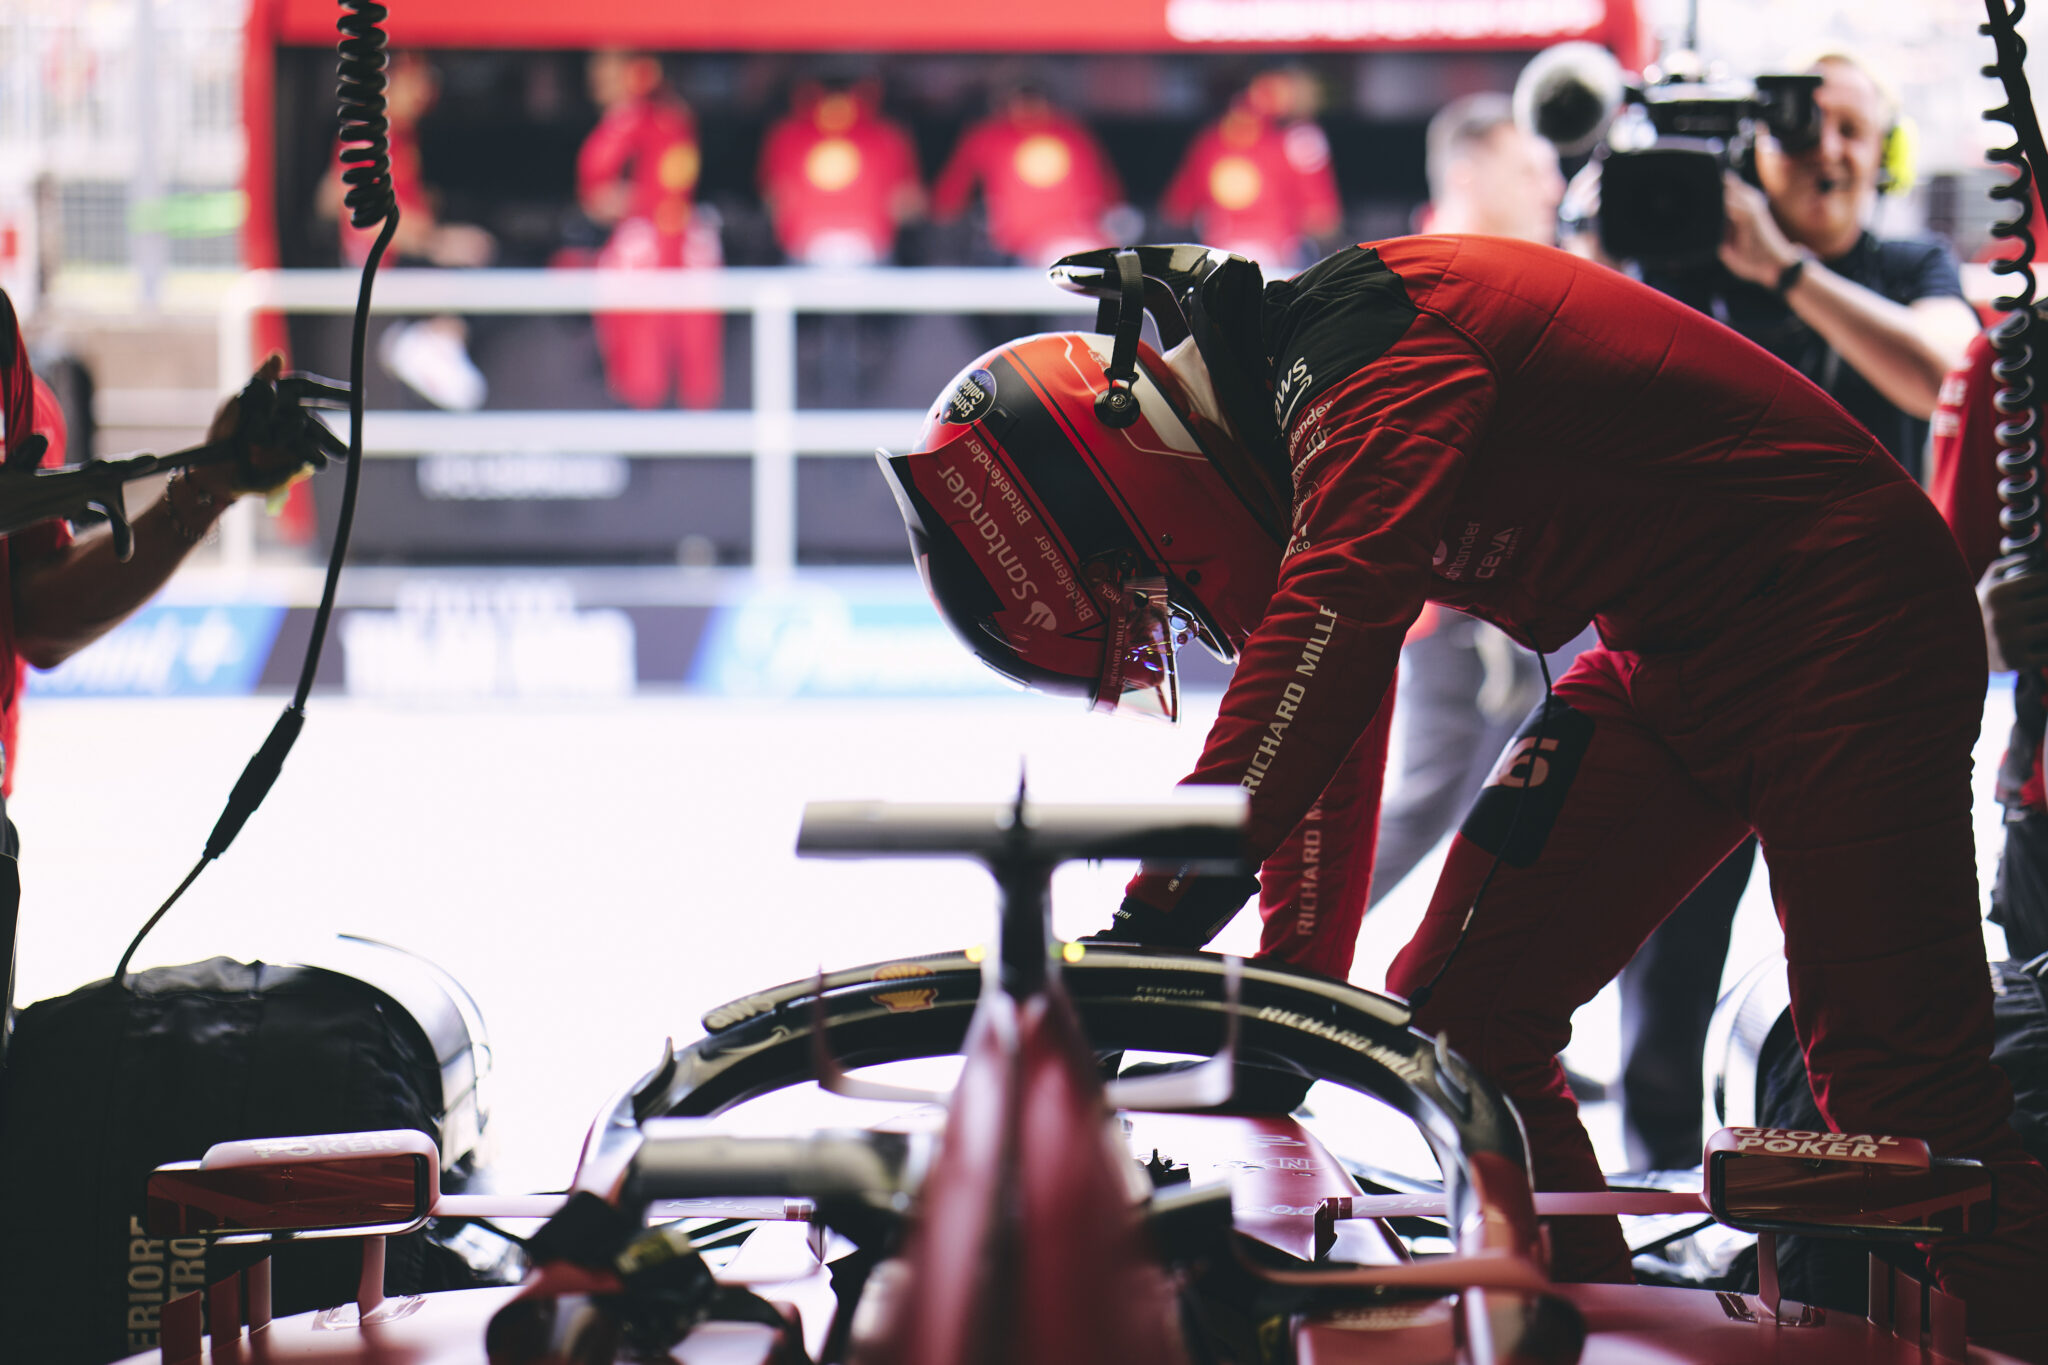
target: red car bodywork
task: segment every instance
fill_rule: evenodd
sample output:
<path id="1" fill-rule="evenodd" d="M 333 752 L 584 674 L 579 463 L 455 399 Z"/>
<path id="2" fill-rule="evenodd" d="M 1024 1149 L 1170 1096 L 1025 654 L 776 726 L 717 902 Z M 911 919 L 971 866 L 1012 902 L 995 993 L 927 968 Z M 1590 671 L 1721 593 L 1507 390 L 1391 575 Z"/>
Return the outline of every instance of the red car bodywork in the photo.
<path id="1" fill-rule="evenodd" d="M 1175 1294 L 1188 1278 L 1169 1270 L 1141 1219 L 1146 1191 L 1130 1152 L 1162 1151 L 1187 1164 L 1190 1188 L 1227 1182 L 1236 1232 L 1305 1267 L 1294 1274 L 1393 1273 L 1419 1264 L 1385 1221 L 1330 1222 L 1330 1200 L 1365 1199 L 1365 1192 L 1314 1132 L 1289 1115 L 1134 1113 L 1127 1135 L 1108 1106 L 1074 1011 L 1056 995 L 984 1005 L 964 1048 L 966 1060 L 902 1255 L 869 1281 L 871 1326 L 856 1330 L 847 1360 L 927 1365 L 974 1361 L 1060 1361 L 1083 1365 L 1186 1361 Z M 1801 1365 L 1885 1365 L 1927 1361 L 1916 1311 L 1895 1328 L 1850 1315 L 1789 1306 L 1780 1325 L 1754 1296 L 1686 1289 L 1543 1283 L 1526 1180 L 1511 1161 L 1473 1162 L 1480 1212 L 1460 1229 L 1463 1255 L 1519 1270 L 1539 1291 L 1508 1287 L 1309 1307 L 1284 1323 L 1294 1359 L 1306 1365 L 1503 1360 L 1617 1362 L 1799 1361 Z M 238 1329 L 194 1357 L 173 1342 L 161 1358 L 216 1362 L 286 1359 L 320 1365 L 483 1363 L 489 1322 L 515 1297 L 605 1289 L 587 1273 L 548 1266 L 519 1289 L 479 1289 L 384 1301 L 360 1327 L 355 1304 L 277 1321 L 245 1335 Z M 771 1224 L 727 1270 L 773 1302 L 789 1305 L 815 1350 L 835 1304 L 828 1271 L 808 1252 L 810 1230 L 799 1223 Z M 671 1354 L 686 1365 L 769 1365 L 787 1358 L 780 1333 L 757 1323 L 703 1322 Z M 1490 1352 L 1483 1338 L 1509 1345 L 1544 1303 L 1573 1309 L 1585 1335 L 1536 1333 L 1538 1350 Z M 586 1153 L 578 1187 L 617 1190 L 632 1157 L 602 1139 L 602 1125 Z M 1972 1348 L 1968 1361 L 1992 1365 L 2009 1358 Z M 195 1297 L 187 1343 L 198 1345 Z"/>
<path id="2" fill-rule="evenodd" d="M 1068 857 L 1143 855 L 1229 861 L 1243 850 L 1243 798 L 1167 825 L 1160 808 L 1028 807 L 902 807 L 835 807 L 807 825 L 799 850 L 828 855 L 880 850 L 982 856 L 1006 891 L 997 948 L 872 965 L 740 998 L 706 1015 L 707 1035 L 624 1092 L 591 1129 L 567 1206 L 529 1246 L 537 1265 L 523 1286 L 384 1299 L 381 1239 L 367 1240 L 360 1302 L 268 1322 L 267 1262 L 165 1306 L 162 1360 L 350 1365 L 600 1365 L 623 1339 L 687 1365 L 774 1365 L 820 1357 L 862 1365 L 1185 1365 L 1200 1360 L 1472 1365 L 1795 1360 L 1805 1365 L 1904 1365 L 1929 1356 L 1994 1365 L 2008 1357 L 1962 1346 L 1959 1303 L 1886 1270 L 1871 1286 L 1884 1323 L 1793 1305 L 1731 1292 L 1549 1282 L 1538 1212 L 1706 1211 L 1694 1193 L 1532 1195 L 1521 1127 L 1497 1088 L 1439 1041 L 1411 1030 L 1407 1004 L 1282 967 L 1195 954 L 1050 941 L 1045 898 L 1052 866 Z M 1414 1121 L 1444 1170 L 1441 1194 L 1375 1196 L 1292 1114 L 1233 1111 L 1263 1072 L 1302 1083 L 1319 1076 L 1381 1100 Z M 945 1115 L 936 1134 L 894 1128 L 767 1139 L 726 1136 L 704 1120 L 746 1100 L 811 1079 L 842 1096 L 935 1102 Z M 742 1301 L 720 1291 L 637 1317 L 633 1295 L 650 1241 L 709 1274 L 675 1219 L 738 1215 L 759 1225 L 717 1279 L 760 1296 Z M 851 1076 L 844 1067 L 956 1053 L 965 1059 L 949 1092 L 918 1092 Z M 443 1195 L 421 1186 L 413 1207 L 426 1216 L 532 1216 L 556 1198 Z M 1194 1069 L 1102 1081 L 1104 1048 L 1217 1052 Z M 1426 1210 L 1440 1218 L 1452 1255 L 1417 1256 L 1386 1219 Z M 592 1258 L 570 1245 L 579 1215 L 619 1234 Z M 1772 1189 L 1797 1189 L 1805 1169 L 1796 1153 L 1745 1171 L 1790 1170 Z M 203 1187 L 204 1161 L 159 1172 L 165 1188 Z M 242 1204 L 234 1228 L 301 1227 Z M 216 1323 L 210 1351 L 198 1336 L 201 1298 Z M 393 1225 L 388 1197 L 358 1222 Z M 1788 1136 L 1758 1128 L 1730 1151 Z M 306 1151 L 334 1151 L 334 1141 L 285 1140 Z M 161 1220 L 191 1228 L 188 1214 L 172 1207 Z"/>

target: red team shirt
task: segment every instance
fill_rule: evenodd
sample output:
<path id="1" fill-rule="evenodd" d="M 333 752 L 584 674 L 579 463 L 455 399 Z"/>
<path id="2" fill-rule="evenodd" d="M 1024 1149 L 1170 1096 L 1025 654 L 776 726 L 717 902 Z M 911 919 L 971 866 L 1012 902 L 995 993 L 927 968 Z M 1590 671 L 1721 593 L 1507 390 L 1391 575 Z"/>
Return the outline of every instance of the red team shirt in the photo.
<path id="1" fill-rule="evenodd" d="M 1325 237 L 1340 227 L 1341 206 L 1325 134 L 1313 121 L 1279 122 L 1239 105 L 1196 137 L 1164 194 L 1159 211 L 1168 221 L 1193 223 L 1197 239 L 1275 266 L 1300 260 L 1306 238 Z"/>
<path id="2" fill-rule="evenodd" d="M 1071 252 L 1104 245 L 1101 218 L 1122 196 L 1119 180 L 1089 129 L 1065 114 L 1050 110 L 997 113 L 975 125 L 964 135 L 934 187 L 933 212 L 942 222 L 961 215 L 977 182 L 984 196 L 990 242 L 999 250 L 1023 262 L 1043 265 Z"/>
<path id="3" fill-rule="evenodd" d="M 578 196 L 587 200 L 601 188 L 626 178 L 632 189 L 624 219 L 648 221 L 660 237 L 679 240 L 688 226 L 694 191 L 699 177 L 701 156 L 693 115 L 680 101 L 665 96 L 628 100 L 608 109 L 579 151 L 577 170 Z"/>
<path id="4" fill-rule="evenodd" d="M 693 114 L 682 101 L 664 90 L 624 100 L 608 108 L 579 151 L 577 170 L 578 195 L 588 208 L 606 189 L 623 182 L 629 191 L 625 207 L 594 262 L 602 268 L 629 270 L 718 267 L 723 261 L 716 224 L 692 212 L 701 168 L 701 147 Z M 683 405 L 697 409 L 717 407 L 723 392 L 723 316 L 717 313 L 597 313 L 593 320 L 609 390 L 631 406 L 645 410 L 663 405 L 673 390 Z"/>
<path id="5" fill-rule="evenodd" d="M 758 171 L 762 194 L 769 203 L 777 238 L 790 258 L 802 263 L 875 264 L 890 258 L 899 204 L 921 186 L 915 151 L 908 136 L 858 92 L 838 92 L 801 94 L 796 107 L 769 131 Z"/>
<path id="6" fill-rule="evenodd" d="M 1995 490 L 1999 479 L 1995 425 L 2002 419 L 1993 402 L 1998 385 L 1990 369 L 1997 356 L 1987 335 L 1980 334 L 1969 348 L 1963 366 L 1945 378 L 1931 426 L 1929 493 L 1953 531 L 1973 578 L 1979 577 L 1998 555 L 2000 501 Z"/>

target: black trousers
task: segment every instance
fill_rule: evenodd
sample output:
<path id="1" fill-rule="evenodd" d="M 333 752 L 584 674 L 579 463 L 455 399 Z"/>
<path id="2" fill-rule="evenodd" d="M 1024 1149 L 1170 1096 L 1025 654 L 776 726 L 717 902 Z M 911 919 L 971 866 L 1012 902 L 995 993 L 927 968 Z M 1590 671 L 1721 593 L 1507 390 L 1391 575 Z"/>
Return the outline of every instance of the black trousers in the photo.
<path id="1" fill-rule="evenodd" d="M 1749 880 L 1758 848 L 1753 835 L 1729 854 L 1645 942 L 1618 978 L 1621 1000 L 1623 1128 L 1631 1170 L 1685 1169 L 1700 1163 L 1704 1138 L 1702 1061 L 1706 1035 L 1718 997 L 1735 911 Z"/>
<path id="2" fill-rule="evenodd" d="M 2048 814 L 2032 810 L 2007 813 L 2006 842 L 1992 893 L 1990 919 L 2004 930 L 2011 960 L 2026 963 L 2048 951 Z"/>
<path id="3" fill-rule="evenodd" d="M 1481 705 L 1489 668 L 1479 643 L 1482 623 L 1462 613 L 1443 608 L 1434 630 L 1404 646 L 1397 682 L 1395 722 L 1402 730 L 1404 761 L 1382 802 L 1369 903 L 1376 904 L 1427 856 L 1464 815 L 1528 711 L 1543 697 L 1541 677 L 1533 655 L 1511 645 L 1501 695 L 1491 707 Z M 1584 637 L 1549 657 L 1552 674 L 1560 676 L 1587 641 Z"/>

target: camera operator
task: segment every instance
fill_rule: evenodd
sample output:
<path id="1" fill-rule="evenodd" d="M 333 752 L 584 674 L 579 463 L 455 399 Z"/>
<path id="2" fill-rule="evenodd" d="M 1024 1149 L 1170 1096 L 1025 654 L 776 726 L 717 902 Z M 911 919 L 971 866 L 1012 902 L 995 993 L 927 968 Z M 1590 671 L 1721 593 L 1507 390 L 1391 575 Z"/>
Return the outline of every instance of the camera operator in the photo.
<path id="1" fill-rule="evenodd" d="M 1964 299 L 1956 262 L 1945 244 L 1928 237 L 1880 238 L 1865 227 L 1880 192 L 1890 187 L 1898 168 L 1886 165 L 1899 113 L 1889 94 L 1860 62 L 1833 53 L 1816 61 L 1809 72 L 1822 78 L 1814 97 L 1820 115 L 1819 138 L 1810 149 L 1791 154 L 1767 131 L 1758 132 L 1755 151 L 1756 187 L 1731 172 L 1725 178 L 1725 230 L 1717 261 L 1698 269 L 1644 269 L 1645 282 L 1714 316 L 1800 370 L 1871 431 L 1916 479 L 1922 478 L 1928 426 L 1942 378 L 1960 363 L 1978 324 Z"/>

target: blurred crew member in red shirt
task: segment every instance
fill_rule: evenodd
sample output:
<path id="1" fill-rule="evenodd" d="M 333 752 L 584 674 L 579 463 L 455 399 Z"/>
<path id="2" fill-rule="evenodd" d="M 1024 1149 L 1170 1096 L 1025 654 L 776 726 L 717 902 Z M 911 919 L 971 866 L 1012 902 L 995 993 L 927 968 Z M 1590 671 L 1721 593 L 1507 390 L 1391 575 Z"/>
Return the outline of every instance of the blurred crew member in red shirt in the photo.
<path id="1" fill-rule="evenodd" d="M 687 105 L 666 86 L 657 57 L 609 49 L 592 54 L 588 69 L 589 91 L 604 114 L 580 148 L 577 169 L 578 198 L 585 215 L 611 232 L 595 261 L 600 268 L 630 270 L 718 267 L 723 262 L 715 218 L 692 206 L 702 160 L 694 119 Z M 614 395 L 635 408 L 657 408 L 667 399 L 672 374 L 681 404 L 693 408 L 717 407 L 723 391 L 723 315 L 715 312 L 665 313 L 628 312 L 595 315 L 594 322 L 608 387 Z"/>
<path id="2" fill-rule="evenodd" d="M 982 191 L 989 244 L 1014 263 L 1043 266 L 1059 256 L 1108 244 L 1102 220 L 1122 199 L 1120 180 L 1093 134 L 1083 123 L 1055 108 L 1038 88 L 1020 84 L 985 118 L 964 133 L 934 187 L 932 212 L 940 223 L 955 220 L 965 211 L 977 183 Z"/>
<path id="3" fill-rule="evenodd" d="M 443 223 L 422 173 L 418 145 L 418 125 L 439 99 L 438 77 L 426 59 L 414 52 L 395 53 L 389 66 L 387 90 L 392 189 L 401 215 L 386 264 L 472 269 L 490 264 L 497 248 L 491 234 L 476 225 Z M 487 381 L 468 355 L 468 328 L 459 316 L 441 315 L 390 324 L 379 334 L 376 350 L 384 369 L 423 397 L 441 408 L 468 412 L 481 407 L 487 396 Z M 321 213 L 339 217 L 342 257 L 351 266 L 362 266 L 379 229 L 352 227 L 343 204 L 344 186 L 338 161 L 324 186 L 320 201 Z"/>
<path id="4" fill-rule="evenodd" d="M 1318 96 L 1312 75 L 1297 67 L 1263 72 L 1234 100 L 1226 115 L 1196 136 L 1166 191 L 1159 212 L 1167 222 L 1192 224 L 1197 239 L 1265 263 L 1277 272 L 1292 270 L 1314 258 L 1317 240 L 1334 236 L 1341 224 L 1341 205 L 1326 136 L 1313 118 Z"/>
<path id="5" fill-rule="evenodd" d="M 884 264 L 892 258 L 896 229 L 923 209 L 923 190 L 914 146 L 903 128 L 879 112 L 879 94 L 869 81 L 835 88 L 808 82 L 797 90 L 791 112 L 769 129 L 760 163 L 759 183 L 778 241 L 791 261 L 804 265 L 861 266 Z"/>

